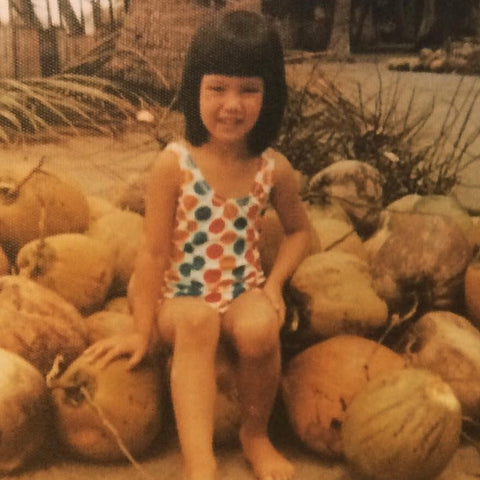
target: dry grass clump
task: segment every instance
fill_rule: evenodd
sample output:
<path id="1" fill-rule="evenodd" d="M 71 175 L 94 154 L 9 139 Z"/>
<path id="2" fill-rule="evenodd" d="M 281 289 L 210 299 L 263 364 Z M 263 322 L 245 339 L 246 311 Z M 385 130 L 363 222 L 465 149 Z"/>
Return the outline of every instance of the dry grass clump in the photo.
<path id="1" fill-rule="evenodd" d="M 79 133 L 86 130 L 104 134 L 110 134 L 122 126 L 125 121 L 134 116 L 135 112 L 133 101 L 135 96 L 127 93 L 119 86 L 108 80 L 93 76 L 63 74 L 47 78 L 30 78 L 19 80 L 4 78 L 0 79 L 0 143 L 7 143 L 41 138 L 50 139 L 57 137 L 62 132 Z"/>
<path id="2" fill-rule="evenodd" d="M 372 98 L 367 98 L 359 83 L 354 100 L 348 97 L 331 81 L 320 72 L 317 65 L 313 65 L 310 75 L 302 86 L 290 86 L 289 99 L 282 131 L 276 146 L 289 158 L 295 167 L 309 177 L 340 158 L 364 161 L 378 169 L 383 178 L 384 200 L 385 205 L 407 194 L 448 194 L 455 184 L 461 171 L 470 163 L 477 160 L 478 156 L 472 157 L 469 148 L 480 134 L 480 128 L 467 135 L 467 126 L 471 120 L 473 108 L 480 94 L 472 86 L 465 96 L 460 97 L 460 89 L 464 87 L 464 78 L 460 76 L 457 88 L 444 117 L 437 119 L 441 127 L 437 136 L 427 142 L 421 135 L 427 123 L 433 118 L 435 103 L 434 96 L 427 106 L 419 101 L 416 90 L 412 90 L 405 104 L 399 75 L 392 85 L 385 86 L 381 73 L 377 70 L 378 89 Z"/>

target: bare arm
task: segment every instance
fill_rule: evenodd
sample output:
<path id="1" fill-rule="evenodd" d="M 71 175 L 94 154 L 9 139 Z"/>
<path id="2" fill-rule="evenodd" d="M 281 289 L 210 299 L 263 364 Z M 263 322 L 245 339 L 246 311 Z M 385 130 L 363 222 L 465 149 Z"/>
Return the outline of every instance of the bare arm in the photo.
<path id="1" fill-rule="evenodd" d="M 94 360 L 102 357 L 105 364 L 120 356 L 130 355 L 129 365 L 131 369 L 140 362 L 147 352 L 151 344 L 155 331 L 154 329 L 158 303 L 161 298 L 164 272 L 168 265 L 176 204 L 181 173 L 178 164 L 176 154 L 169 151 L 164 151 L 160 155 L 152 170 L 145 197 L 146 209 L 144 222 L 145 240 L 138 254 L 129 294 L 133 308 L 135 332 L 131 334 L 112 337 L 98 342 L 85 351 Z"/>
<path id="2" fill-rule="evenodd" d="M 286 158 L 275 152 L 276 163 L 274 175 L 274 186 L 272 192 L 272 205 L 276 210 L 285 232 L 285 236 L 280 246 L 265 286 L 265 290 L 283 319 L 284 307 L 281 297 L 281 291 L 284 283 L 294 272 L 296 268 L 307 254 L 310 240 L 310 236 L 307 216 L 300 198 L 298 182 L 293 169 Z"/>

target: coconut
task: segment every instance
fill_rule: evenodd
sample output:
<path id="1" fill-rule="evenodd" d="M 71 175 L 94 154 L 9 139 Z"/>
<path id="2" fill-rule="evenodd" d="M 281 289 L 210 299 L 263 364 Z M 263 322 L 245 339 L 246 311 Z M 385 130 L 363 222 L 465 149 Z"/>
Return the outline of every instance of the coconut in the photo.
<path id="1" fill-rule="evenodd" d="M 369 236 L 378 227 L 382 206 L 383 192 L 381 176 L 378 170 L 367 163 L 355 160 L 339 160 L 315 174 L 310 181 L 307 195 L 310 200 L 317 203 L 329 202 L 335 200 L 341 205 L 351 220 L 359 234 L 363 237 Z"/>
<path id="2" fill-rule="evenodd" d="M 378 251 L 370 250 L 371 256 L 370 263 L 374 287 L 377 292 L 387 303 L 392 312 L 403 311 L 406 305 L 417 304 L 422 310 L 455 308 L 463 297 L 463 281 L 466 268 L 472 256 L 472 248 L 462 231 L 455 221 L 446 217 L 435 215 L 411 214 L 399 214 L 391 221 L 387 230 L 376 234 L 385 236 L 377 245 Z"/>
<path id="3" fill-rule="evenodd" d="M 48 393 L 43 375 L 25 359 L 0 347 L 0 429 L 1 433 L 0 450 L 0 472 L 3 476 L 25 467 L 37 456 L 42 453 L 42 449 L 49 437 L 49 426 L 51 415 Z"/>
<path id="4" fill-rule="evenodd" d="M 87 232 L 88 236 L 97 240 L 110 250 L 113 258 L 114 271 L 111 289 L 111 293 L 121 295 L 126 293 L 129 281 L 134 269 L 135 262 L 138 252 L 144 241 L 143 217 L 138 213 L 118 209 L 104 215 L 91 224 Z"/>
<path id="5" fill-rule="evenodd" d="M 314 451 L 329 457 L 340 457 L 344 451 L 341 436 L 341 427 L 345 417 L 345 412 L 352 399 L 370 380 L 382 372 L 402 368 L 406 365 L 404 359 L 392 350 L 371 340 L 362 337 L 349 335 L 339 335 L 311 346 L 294 357 L 288 364 L 282 379 L 281 390 L 289 419 L 296 433 L 302 442 Z"/>
<path id="6" fill-rule="evenodd" d="M 0 244 L 12 261 L 18 250 L 28 242 L 42 235 L 49 235 L 67 232 L 83 232 L 88 227 L 89 217 L 89 210 L 88 203 L 83 193 L 68 181 L 62 180 L 54 174 L 38 169 L 31 171 L 4 168 L 0 172 Z"/>
<path id="7" fill-rule="evenodd" d="M 459 445 L 462 423 L 460 405 L 451 388 L 438 376 L 428 371 L 410 368 L 385 373 L 371 380 L 353 399 L 347 408 L 342 430 L 345 457 L 354 472 L 365 478 L 372 480 L 432 480 L 438 476 L 448 463 Z"/>
<path id="8" fill-rule="evenodd" d="M 430 370 L 441 376 L 452 388 L 460 402 L 465 416 L 480 419 L 480 332 L 465 318 L 452 312 L 442 311 L 430 311 L 409 327 L 402 342 L 405 356 L 412 365 Z"/>
<path id="9" fill-rule="evenodd" d="M 102 461 L 111 461 L 125 459 L 125 448 L 130 455 L 137 456 L 144 454 L 161 431 L 164 382 L 162 370 L 158 363 L 146 359 L 134 369 L 127 369 L 128 358 L 116 359 L 105 366 L 101 361 L 93 362 L 82 355 L 78 358 L 59 376 L 50 380 L 49 385 L 52 391 L 56 427 L 61 444 L 73 455 L 87 460 Z"/>
<path id="10" fill-rule="evenodd" d="M 108 213 L 110 213 L 116 210 L 116 207 L 107 199 L 99 195 L 87 195 L 86 197 L 89 207 L 89 224 L 93 223 L 99 218 Z"/>
<path id="11" fill-rule="evenodd" d="M 101 242 L 83 234 L 73 233 L 67 233 L 52 236 L 32 241 L 22 247 L 18 254 L 16 262 L 20 275 L 29 278 L 42 285 L 56 292 L 70 302 L 84 314 L 88 314 L 101 308 L 105 301 L 110 288 L 113 276 L 113 264 L 111 255 Z"/>
<path id="12" fill-rule="evenodd" d="M 30 362 L 44 374 L 50 370 L 56 356 L 61 354 L 68 363 L 76 358 L 87 346 L 87 333 L 83 318 L 73 305 L 54 292 L 24 277 L 8 275 L 0 278 L 0 347 L 16 353 Z"/>
<path id="13" fill-rule="evenodd" d="M 111 190 L 108 195 L 109 200 L 117 207 L 124 210 L 128 210 L 139 214 L 144 215 L 145 211 L 145 195 L 151 166 L 144 171 L 140 173 L 130 175 L 126 180 L 114 186 Z"/>
<path id="14" fill-rule="evenodd" d="M 480 328 L 480 261 L 476 260 L 468 265 L 465 273 L 464 286 L 465 306 L 469 320 L 478 328 Z"/>
<path id="15" fill-rule="evenodd" d="M 100 310 L 85 318 L 85 323 L 87 331 L 88 343 L 92 344 L 102 339 L 116 335 L 130 333 L 135 330 L 133 315 L 114 311 Z"/>
<path id="16" fill-rule="evenodd" d="M 288 289 L 288 295 L 292 308 L 297 311 L 302 323 L 310 326 L 313 334 L 323 337 L 328 337 L 344 333 L 355 334 L 371 334 L 387 326 L 388 314 L 387 305 L 376 293 L 372 286 L 372 281 L 368 264 L 355 255 L 339 251 L 328 251 L 306 257 L 297 268 L 290 281 Z"/>

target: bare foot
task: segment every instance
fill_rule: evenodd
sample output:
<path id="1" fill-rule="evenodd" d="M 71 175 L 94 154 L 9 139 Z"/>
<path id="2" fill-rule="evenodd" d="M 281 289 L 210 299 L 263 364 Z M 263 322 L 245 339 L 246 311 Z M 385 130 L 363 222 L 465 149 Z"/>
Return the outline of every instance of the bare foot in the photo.
<path id="1" fill-rule="evenodd" d="M 292 464 L 276 450 L 266 435 L 254 436 L 241 431 L 240 438 L 244 454 L 247 460 L 251 465 L 256 478 L 260 480 L 291 480 L 294 475 L 294 468 Z"/>

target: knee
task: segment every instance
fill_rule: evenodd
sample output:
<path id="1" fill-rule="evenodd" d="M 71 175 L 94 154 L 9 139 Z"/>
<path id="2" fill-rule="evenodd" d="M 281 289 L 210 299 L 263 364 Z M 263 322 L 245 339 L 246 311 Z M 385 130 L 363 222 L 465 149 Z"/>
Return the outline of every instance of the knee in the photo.
<path id="1" fill-rule="evenodd" d="M 258 312 L 250 315 L 244 318 L 238 318 L 233 328 L 233 341 L 239 356 L 245 358 L 262 358 L 276 352 L 279 347 L 279 322 L 272 308 L 270 312 Z"/>
<path id="2" fill-rule="evenodd" d="M 174 327 L 175 334 L 175 342 L 179 341 L 186 342 L 207 347 L 212 345 L 215 346 L 218 341 L 220 330 L 220 318 L 217 312 L 201 301 L 194 299 L 186 299 L 177 303 L 180 308 L 176 308 L 170 312 L 170 320 Z"/>

